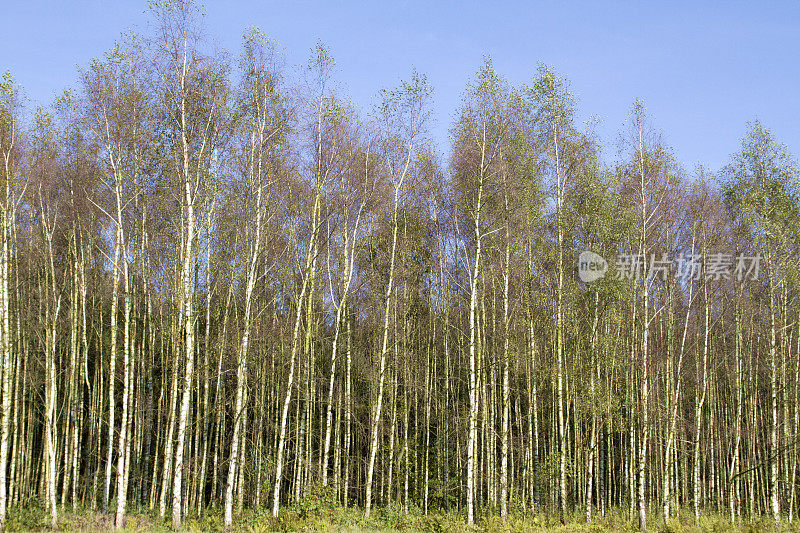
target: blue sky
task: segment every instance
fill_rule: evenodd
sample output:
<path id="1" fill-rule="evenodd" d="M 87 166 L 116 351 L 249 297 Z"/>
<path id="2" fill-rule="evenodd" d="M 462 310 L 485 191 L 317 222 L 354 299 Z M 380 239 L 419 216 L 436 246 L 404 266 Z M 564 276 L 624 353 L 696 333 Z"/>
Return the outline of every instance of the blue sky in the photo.
<path id="1" fill-rule="evenodd" d="M 430 130 L 442 153 L 447 151 L 448 129 L 466 83 L 480 65 L 482 54 L 491 54 L 497 70 L 514 85 L 530 80 L 539 61 L 549 64 L 569 80 L 578 100 L 579 121 L 596 115 L 603 123 L 596 129 L 607 147 L 605 156 L 613 158 L 619 133 L 634 97 L 642 98 L 655 125 L 688 171 L 699 161 L 717 170 L 738 147 L 747 121 L 758 117 L 797 156 L 800 152 L 800 2 L 407 2 L 263 2 L 233 1 L 206 2 L 205 27 L 223 48 L 236 52 L 245 27 L 255 24 L 286 49 L 288 64 L 304 64 L 317 39 L 327 43 L 337 62 L 337 80 L 342 90 L 366 108 L 381 88 L 394 85 L 414 67 L 427 75 L 434 88 L 434 114 Z M 77 67 L 109 49 L 124 29 L 147 27 L 146 0 L 52 0 L 4 0 L 0 50 L 0 70 L 10 69 L 26 91 L 30 107 L 48 103 L 64 88 L 77 83 Z"/>

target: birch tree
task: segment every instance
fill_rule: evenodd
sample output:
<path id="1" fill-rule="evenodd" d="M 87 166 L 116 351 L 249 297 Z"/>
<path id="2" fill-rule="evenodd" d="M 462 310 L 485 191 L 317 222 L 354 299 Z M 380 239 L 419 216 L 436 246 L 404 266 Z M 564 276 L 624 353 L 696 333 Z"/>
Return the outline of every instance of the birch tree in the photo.
<path id="1" fill-rule="evenodd" d="M 268 215 L 266 208 L 269 204 L 272 196 L 270 180 L 274 178 L 274 159 L 280 151 L 280 143 L 284 141 L 287 126 L 286 113 L 281 92 L 281 75 L 273 45 L 254 27 L 245 35 L 244 48 L 240 61 L 242 68 L 246 74 L 239 95 L 239 106 L 243 109 L 244 117 L 241 127 L 245 140 L 244 171 L 250 199 L 247 211 L 249 220 L 254 220 L 253 226 L 247 225 L 245 231 L 248 248 L 243 327 L 237 358 L 237 385 L 234 412 L 234 424 L 225 498 L 225 525 L 230 526 L 232 522 L 234 484 L 240 461 L 239 455 L 245 390 L 247 386 L 246 375 L 249 344 L 251 331 L 254 288 L 260 271 L 257 267 L 260 261 L 265 221 Z"/>
<path id="2" fill-rule="evenodd" d="M 20 90 L 12 75 L 6 71 L 0 83 L 0 154 L 3 160 L 2 177 L 2 203 L 0 203 L 0 354 L 2 370 L 2 395 L 0 402 L 2 413 L 0 420 L 0 530 L 5 530 L 9 499 L 8 494 L 9 482 L 8 467 L 11 438 L 11 427 L 12 389 L 15 378 L 15 362 L 12 350 L 14 333 L 11 327 L 11 292 L 13 256 L 13 238 L 18 200 L 26 188 L 19 173 L 20 154 L 19 137 Z"/>
<path id="3" fill-rule="evenodd" d="M 369 517 L 372 504 L 372 488 L 379 443 L 378 434 L 384 397 L 384 385 L 389 345 L 390 315 L 393 291 L 399 232 L 399 210 L 402 204 L 405 183 L 414 161 L 416 145 L 425 121 L 427 112 L 426 106 L 430 93 L 426 78 L 414 71 L 409 80 L 402 83 L 397 89 L 383 92 L 384 99 L 380 108 L 385 146 L 384 163 L 393 198 L 392 205 L 392 233 L 388 277 L 383 297 L 384 307 L 378 375 L 378 388 L 370 423 L 369 453 L 365 489 L 365 517 Z"/>

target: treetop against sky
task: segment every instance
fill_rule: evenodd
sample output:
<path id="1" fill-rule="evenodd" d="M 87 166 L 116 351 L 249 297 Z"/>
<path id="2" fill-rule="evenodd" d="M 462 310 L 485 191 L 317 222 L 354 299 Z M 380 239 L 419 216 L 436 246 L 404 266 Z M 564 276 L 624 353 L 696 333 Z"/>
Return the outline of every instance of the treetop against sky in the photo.
<path id="1" fill-rule="evenodd" d="M 393 85 L 413 67 L 426 74 L 435 90 L 431 131 L 440 151 L 447 151 L 449 128 L 467 81 L 479 65 L 483 54 L 491 55 L 498 71 L 514 85 L 530 81 L 540 60 L 571 80 L 571 88 L 578 98 L 578 122 L 598 119 L 597 131 L 611 159 L 632 99 L 643 98 L 652 119 L 687 170 L 700 161 L 716 171 L 736 148 L 747 121 L 758 118 L 790 147 L 800 146 L 800 97 L 796 91 L 800 78 L 795 56 L 800 37 L 800 4 L 795 2 L 659 3 L 631 2 L 503 2 L 495 4 L 472 2 L 262 2 L 235 0 L 205 3 L 205 27 L 213 43 L 236 54 L 245 28 L 254 24 L 285 48 L 289 65 L 305 65 L 309 50 L 318 39 L 327 44 L 337 62 L 336 80 L 356 104 L 367 110 L 377 101 L 380 88 Z M 83 67 L 112 47 L 122 31 L 148 32 L 147 3 L 143 0 L 111 2 L 104 0 L 8 0 L 3 2 L 4 31 L 0 32 L 1 68 L 12 71 L 33 105 L 46 105 L 67 86 L 77 86 L 76 65 Z"/>

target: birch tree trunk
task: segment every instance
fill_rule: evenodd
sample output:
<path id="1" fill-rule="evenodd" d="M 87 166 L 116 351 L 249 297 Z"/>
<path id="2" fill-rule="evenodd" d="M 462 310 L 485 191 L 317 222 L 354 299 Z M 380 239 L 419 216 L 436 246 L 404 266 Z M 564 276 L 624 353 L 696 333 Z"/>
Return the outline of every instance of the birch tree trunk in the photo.
<path id="1" fill-rule="evenodd" d="M 8 114 L 9 137 L 4 136 L 0 142 L 0 153 L 3 157 L 4 172 L 3 201 L 0 205 L 0 363 L 2 367 L 2 396 L 0 403 L 2 410 L 0 421 L 0 531 L 5 531 L 9 492 L 13 498 L 14 476 L 14 455 L 12 454 L 11 476 L 8 469 L 11 425 L 12 391 L 15 375 L 15 368 L 12 347 L 13 343 L 10 316 L 11 311 L 9 286 L 11 269 L 11 252 L 10 245 L 15 224 L 15 200 L 13 195 L 16 178 L 13 168 L 12 153 L 15 144 L 17 123 L 14 109 L 15 89 L 12 85 L 2 84 L 0 96 L 0 111 Z M 19 395 L 18 386 L 15 401 Z M 18 440 L 17 431 L 13 431 Z"/>
<path id="2" fill-rule="evenodd" d="M 294 382 L 294 378 L 299 345 L 300 329 L 306 296 L 310 284 L 311 272 L 315 265 L 314 247 L 315 235 L 318 228 L 316 214 L 319 208 L 320 198 L 318 189 L 313 209 L 312 222 L 312 231 L 311 240 L 306 258 L 306 265 L 301 290 L 298 297 L 295 315 L 292 348 L 289 371 L 287 379 L 287 387 L 285 392 L 281 415 L 276 455 L 275 478 L 273 494 L 272 516 L 277 518 L 279 514 L 280 502 L 280 494 L 283 466 L 283 457 L 289 420 L 289 410 Z"/>
<path id="3" fill-rule="evenodd" d="M 233 497 L 233 489 L 235 477 L 239 466 L 239 442 L 242 423 L 243 403 L 246 385 L 247 354 L 248 350 L 251 326 L 251 316 L 252 298 L 256 275 L 256 267 L 260 252 L 260 246 L 262 227 L 262 186 L 259 173 L 257 187 L 255 209 L 255 234 L 252 241 L 245 293 L 244 322 L 241 342 L 238 353 L 237 366 L 237 388 L 234 413 L 234 426 L 225 498 L 225 509 L 224 524 L 229 527 L 232 523 Z"/>
<path id="4" fill-rule="evenodd" d="M 393 291 L 395 265 L 398 237 L 398 209 L 400 189 L 402 180 L 395 186 L 394 197 L 392 243 L 388 281 L 384 299 L 384 319 L 378 378 L 378 389 L 376 402 L 371 421 L 371 432 L 365 491 L 365 517 L 369 518 L 372 504 L 372 493 L 375 465 L 378 448 L 378 435 L 384 392 L 384 377 L 386 366 L 386 360 L 388 351 L 391 296 Z M 409 150 L 409 161 L 411 155 Z"/>
<path id="5" fill-rule="evenodd" d="M 778 383 L 776 329 L 774 282 L 775 276 L 774 265 L 772 254 L 768 254 L 769 272 L 770 343 L 769 347 L 770 369 L 771 420 L 770 437 L 770 498 L 771 510 L 775 524 L 779 526 L 780 522 L 779 486 L 778 465 L 779 458 L 778 447 Z"/>
<path id="6" fill-rule="evenodd" d="M 503 346 L 502 409 L 501 436 L 501 472 L 500 476 L 501 494 L 501 517 L 506 520 L 508 512 L 509 484 L 508 478 L 510 409 L 510 386 L 509 357 L 510 333 L 509 298 L 511 247 L 511 238 L 507 221 L 506 223 L 506 243 L 504 277 L 503 312 L 504 339 Z M 508 209 L 508 200 L 506 196 L 506 209 Z"/>
<path id="7" fill-rule="evenodd" d="M 50 215 L 43 202 L 40 189 L 39 194 L 39 203 L 42 208 L 44 224 L 44 235 L 47 246 L 47 275 L 45 283 L 49 285 L 50 297 L 45 307 L 45 394 L 44 463 L 43 467 L 46 475 L 41 477 L 44 482 L 44 491 L 46 495 L 46 507 L 49 511 L 51 528 L 56 528 L 58 519 L 58 511 L 56 501 L 56 488 L 58 476 L 58 472 L 56 467 L 58 446 L 57 442 L 56 421 L 57 374 L 56 363 L 57 323 L 61 304 L 61 297 L 57 289 L 53 247 L 53 234 L 55 230 L 55 219 L 51 222 L 47 221 Z"/>
<path id="8" fill-rule="evenodd" d="M 648 272 L 643 282 L 643 302 L 641 360 L 642 380 L 640 405 L 642 421 L 642 434 L 639 451 L 638 469 L 638 499 L 639 527 L 641 531 L 647 531 L 646 502 L 646 480 L 647 458 L 649 431 L 649 375 L 648 371 L 649 353 L 649 294 L 651 278 Z M 638 105 L 636 117 L 639 148 L 641 207 L 641 231 L 639 252 L 646 262 L 648 255 L 647 239 L 648 223 L 650 216 L 648 212 L 648 182 L 645 169 L 644 148 L 642 133 L 642 108 Z"/>

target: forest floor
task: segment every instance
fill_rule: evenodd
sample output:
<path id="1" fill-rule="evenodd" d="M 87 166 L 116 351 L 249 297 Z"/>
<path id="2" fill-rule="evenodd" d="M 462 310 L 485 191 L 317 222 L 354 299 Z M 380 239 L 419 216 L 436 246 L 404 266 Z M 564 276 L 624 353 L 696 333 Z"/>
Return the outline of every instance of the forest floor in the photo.
<path id="1" fill-rule="evenodd" d="M 357 508 L 306 509 L 295 506 L 283 509 L 279 519 L 273 519 L 266 508 L 262 513 L 247 511 L 238 515 L 229 531 L 258 532 L 417 532 L 457 532 L 468 531 L 463 513 L 450 513 L 432 512 L 427 515 L 416 513 L 404 514 L 401 507 L 378 508 L 368 520 L 363 517 L 363 511 Z M 563 532 L 638 531 L 637 523 L 629 520 L 627 514 L 616 511 L 605 516 L 596 516 L 590 524 L 576 514 L 573 520 L 565 523 L 543 514 L 513 514 L 504 522 L 497 514 L 479 517 L 472 531 L 489 533 L 536 532 L 552 531 Z M 654 517 L 648 520 L 649 530 L 655 532 L 795 531 L 800 532 L 800 524 L 785 524 L 777 529 L 769 519 L 732 525 L 727 517 L 720 515 L 704 515 L 697 524 L 688 509 L 666 527 L 660 518 Z M 56 531 L 114 531 L 114 515 L 80 510 L 73 512 L 66 510 L 60 514 Z M 9 509 L 8 531 L 53 531 L 42 506 Z M 168 518 L 160 518 L 148 510 L 126 514 L 124 531 L 149 531 L 164 532 L 171 531 Z M 202 517 L 192 516 L 186 518 L 181 530 L 189 532 L 224 531 L 222 512 L 213 509 Z"/>

